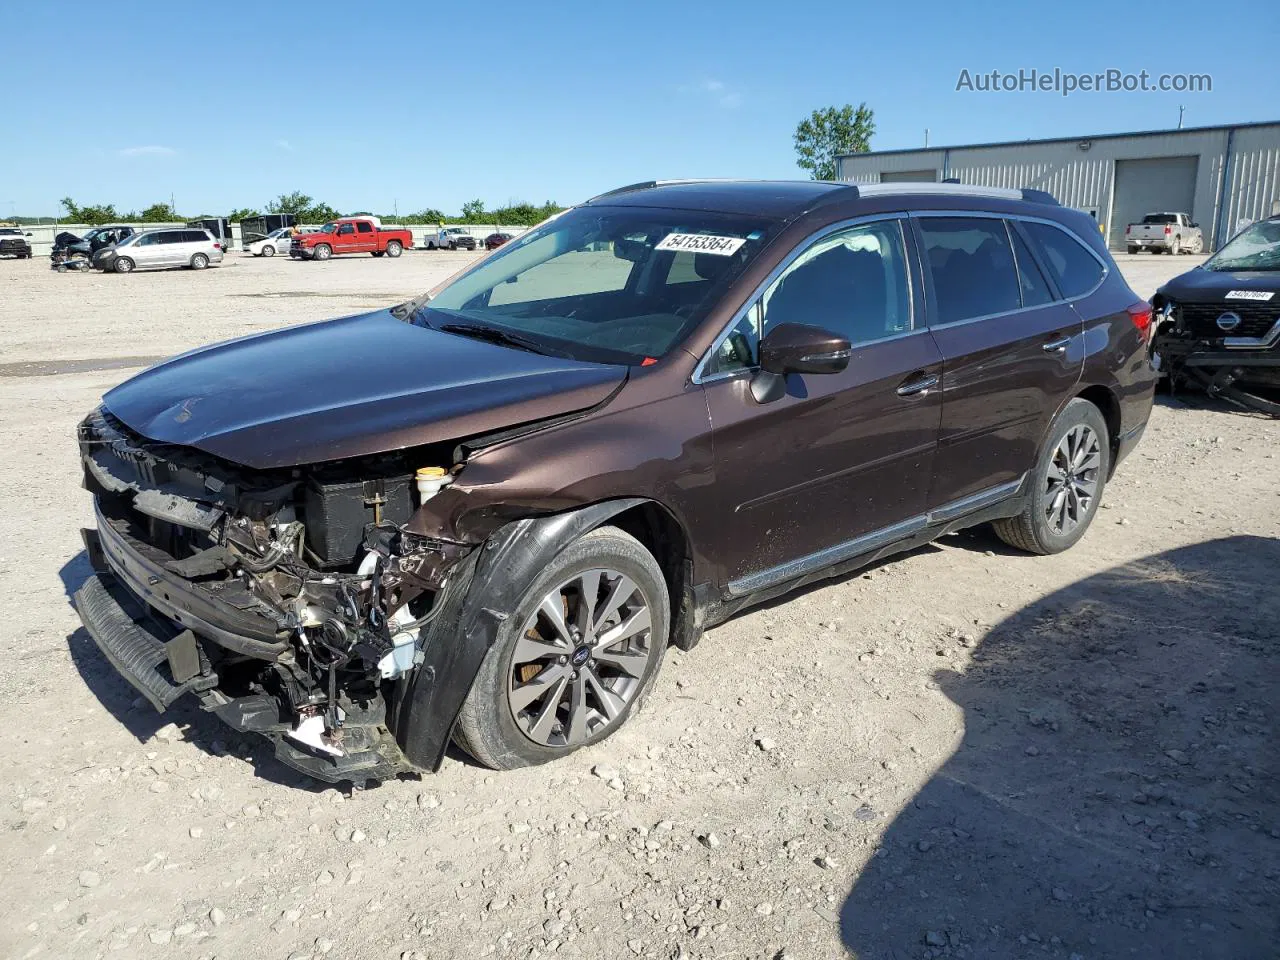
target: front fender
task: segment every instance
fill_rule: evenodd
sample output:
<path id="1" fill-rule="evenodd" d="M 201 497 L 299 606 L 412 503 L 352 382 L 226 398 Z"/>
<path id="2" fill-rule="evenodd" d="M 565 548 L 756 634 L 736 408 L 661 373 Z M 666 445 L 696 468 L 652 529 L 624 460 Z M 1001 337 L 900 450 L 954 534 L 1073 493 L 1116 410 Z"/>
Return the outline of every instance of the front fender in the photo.
<path id="1" fill-rule="evenodd" d="M 517 520 L 500 528 L 453 570 L 438 602 L 443 604 L 423 645 L 424 661 L 398 689 L 391 722 L 402 751 L 415 766 L 435 771 L 441 766 L 457 718 L 484 659 L 496 641 L 499 630 L 537 575 L 562 548 L 619 514 L 644 502 L 637 497 L 598 503 L 550 516 Z"/>

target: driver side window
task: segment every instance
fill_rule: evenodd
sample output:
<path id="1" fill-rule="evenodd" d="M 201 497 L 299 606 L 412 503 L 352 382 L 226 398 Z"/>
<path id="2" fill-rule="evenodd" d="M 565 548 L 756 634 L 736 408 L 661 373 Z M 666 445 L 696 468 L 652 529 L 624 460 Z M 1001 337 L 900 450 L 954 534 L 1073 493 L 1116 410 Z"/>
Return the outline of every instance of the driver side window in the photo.
<path id="1" fill-rule="evenodd" d="M 895 336 L 913 329 L 912 307 L 901 221 L 895 219 L 864 224 L 818 239 L 788 266 L 717 347 L 707 366 L 706 376 L 754 368 L 757 364 L 759 340 L 773 328 L 784 323 L 812 325 L 845 336 L 855 346 Z"/>

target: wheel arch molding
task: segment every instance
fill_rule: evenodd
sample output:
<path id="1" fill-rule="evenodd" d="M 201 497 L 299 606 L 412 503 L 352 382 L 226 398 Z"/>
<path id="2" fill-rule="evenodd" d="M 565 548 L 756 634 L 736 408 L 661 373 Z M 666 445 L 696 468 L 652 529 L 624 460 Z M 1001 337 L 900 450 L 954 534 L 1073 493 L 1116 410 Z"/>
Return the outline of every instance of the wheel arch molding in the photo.
<path id="1" fill-rule="evenodd" d="M 621 514 L 653 501 L 634 497 L 599 502 L 557 514 L 514 520 L 493 533 L 454 570 L 438 602 L 443 606 L 423 647 L 425 658 L 415 673 L 397 683 L 388 720 L 405 755 L 417 767 L 438 771 L 450 742 L 457 717 L 486 655 L 495 643 L 500 629 L 549 559 L 573 541 Z"/>

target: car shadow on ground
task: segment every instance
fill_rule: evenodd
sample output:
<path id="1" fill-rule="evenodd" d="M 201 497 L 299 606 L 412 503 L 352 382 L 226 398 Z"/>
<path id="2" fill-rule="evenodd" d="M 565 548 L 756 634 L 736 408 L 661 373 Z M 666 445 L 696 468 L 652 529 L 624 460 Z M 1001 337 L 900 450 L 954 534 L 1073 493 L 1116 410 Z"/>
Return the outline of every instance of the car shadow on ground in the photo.
<path id="1" fill-rule="evenodd" d="M 840 915 L 843 943 L 861 960 L 926 957 L 1023 958 L 1172 958 L 1238 960 L 1280 956 L 1280 744 L 1276 719 L 1280 685 L 1280 541 L 1241 535 L 1172 550 L 1110 569 L 1050 595 L 1003 621 L 983 639 L 966 671 L 936 674 L 943 692 L 965 711 L 964 743 L 889 827 L 876 854 L 858 876 Z"/>

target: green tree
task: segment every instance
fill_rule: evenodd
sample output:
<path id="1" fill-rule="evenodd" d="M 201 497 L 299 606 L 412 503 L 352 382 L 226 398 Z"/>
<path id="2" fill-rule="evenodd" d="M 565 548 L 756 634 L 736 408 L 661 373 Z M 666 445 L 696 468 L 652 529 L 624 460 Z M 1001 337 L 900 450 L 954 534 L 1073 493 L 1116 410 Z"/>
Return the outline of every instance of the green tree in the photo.
<path id="1" fill-rule="evenodd" d="M 838 108 L 833 106 L 816 110 L 797 125 L 794 138 L 798 166 L 810 172 L 811 178 L 817 180 L 834 180 L 837 176 L 837 156 L 868 151 L 871 138 L 875 131 L 874 112 L 863 102 L 855 109 L 850 103 Z"/>
<path id="2" fill-rule="evenodd" d="M 441 211 L 435 208 L 426 208 L 422 210 L 410 215 L 406 219 L 407 222 L 422 224 L 433 224 L 441 222 L 445 220 L 445 214 Z"/>
<path id="3" fill-rule="evenodd" d="M 466 222 L 478 222 L 482 221 L 485 215 L 484 204 L 482 200 L 477 199 L 465 202 L 462 206 L 462 219 Z"/>
<path id="4" fill-rule="evenodd" d="M 112 204 L 80 206 L 69 197 L 61 199 L 61 206 L 67 210 L 67 219 L 74 223 L 83 223 L 91 225 L 104 225 L 123 219 Z"/>
<path id="5" fill-rule="evenodd" d="M 247 218 L 260 216 L 260 212 L 255 208 L 238 208 L 228 213 L 228 219 L 236 223 Z"/>
<path id="6" fill-rule="evenodd" d="M 162 202 L 152 204 L 136 216 L 138 220 L 149 223 L 180 222 L 184 219 L 173 210 L 169 203 Z"/>
<path id="7" fill-rule="evenodd" d="M 308 195 L 296 191 L 289 194 L 284 194 L 267 205 L 267 212 L 273 214 L 293 214 L 300 223 L 319 224 L 338 218 L 340 214 L 329 205 L 316 201 Z"/>

